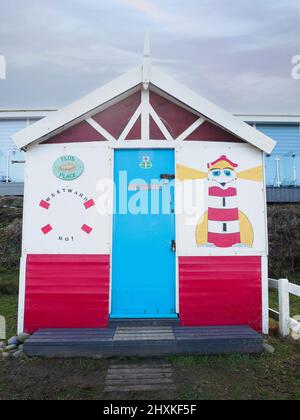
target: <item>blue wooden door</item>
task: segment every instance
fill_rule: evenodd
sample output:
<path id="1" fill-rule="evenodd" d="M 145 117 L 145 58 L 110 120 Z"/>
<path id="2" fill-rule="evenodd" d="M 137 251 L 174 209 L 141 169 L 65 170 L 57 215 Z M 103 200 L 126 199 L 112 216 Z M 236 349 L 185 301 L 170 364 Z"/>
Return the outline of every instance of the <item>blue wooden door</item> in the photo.
<path id="1" fill-rule="evenodd" d="M 115 192 L 115 210 L 113 230 L 112 287 L 112 318 L 169 318 L 176 317 L 175 300 L 175 222 L 173 177 L 175 173 L 174 150 L 148 150 L 119 150 L 115 152 L 114 173 L 116 187 Z"/>

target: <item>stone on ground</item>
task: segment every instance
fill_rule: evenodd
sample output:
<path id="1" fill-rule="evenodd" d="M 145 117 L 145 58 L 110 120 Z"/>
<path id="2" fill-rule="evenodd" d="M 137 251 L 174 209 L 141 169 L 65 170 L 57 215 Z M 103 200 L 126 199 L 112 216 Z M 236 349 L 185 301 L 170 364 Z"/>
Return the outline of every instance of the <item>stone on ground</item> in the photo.
<path id="1" fill-rule="evenodd" d="M 13 345 L 9 345 L 5 347 L 5 352 L 12 352 L 16 350 L 17 350 L 17 345 L 11 344 Z"/>
<path id="2" fill-rule="evenodd" d="M 270 354 L 274 354 L 275 352 L 275 348 L 266 342 L 264 342 L 263 346 L 266 353 Z"/>
<path id="3" fill-rule="evenodd" d="M 20 350 L 17 351 L 11 355 L 15 358 L 18 359 L 22 357 L 23 357 L 23 352 Z"/>
<path id="4" fill-rule="evenodd" d="M 17 336 L 13 336 L 15 337 L 11 337 L 8 341 L 7 343 L 9 345 L 7 346 L 14 345 L 18 346 L 19 345 L 19 341 Z"/>
<path id="5" fill-rule="evenodd" d="M 20 335 L 19 333 L 17 337 L 19 342 L 19 343 L 23 344 L 30 336 L 30 334 L 24 333 L 20 333 Z"/>

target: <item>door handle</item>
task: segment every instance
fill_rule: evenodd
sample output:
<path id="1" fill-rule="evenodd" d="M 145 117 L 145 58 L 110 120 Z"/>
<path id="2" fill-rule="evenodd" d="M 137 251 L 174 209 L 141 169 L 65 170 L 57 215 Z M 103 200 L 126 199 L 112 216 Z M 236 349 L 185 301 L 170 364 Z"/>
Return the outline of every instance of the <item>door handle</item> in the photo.
<path id="1" fill-rule="evenodd" d="M 172 252 L 176 252 L 176 241 L 174 240 L 172 240 L 171 246 L 171 250 Z"/>

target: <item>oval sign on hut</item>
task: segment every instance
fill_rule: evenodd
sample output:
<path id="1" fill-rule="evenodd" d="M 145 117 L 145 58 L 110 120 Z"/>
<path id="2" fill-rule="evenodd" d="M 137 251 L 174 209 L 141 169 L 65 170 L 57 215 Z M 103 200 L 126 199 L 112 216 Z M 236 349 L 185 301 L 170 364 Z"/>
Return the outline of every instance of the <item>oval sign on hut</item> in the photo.
<path id="1" fill-rule="evenodd" d="M 66 181 L 70 181 L 74 180 L 78 178 L 83 174 L 84 170 L 84 165 L 82 161 L 78 158 L 70 155 L 66 155 L 59 158 L 54 162 L 53 167 L 53 172 L 56 177 L 62 180 Z"/>

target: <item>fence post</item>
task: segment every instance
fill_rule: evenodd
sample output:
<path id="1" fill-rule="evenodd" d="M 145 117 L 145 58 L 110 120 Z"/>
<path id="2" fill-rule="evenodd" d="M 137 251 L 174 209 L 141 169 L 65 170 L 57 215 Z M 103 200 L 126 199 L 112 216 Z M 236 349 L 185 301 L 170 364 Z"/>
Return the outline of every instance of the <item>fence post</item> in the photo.
<path id="1" fill-rule="evenodd" d="M 289 281 L 286 279 L 280 279 L 279 282 L 279 326 L 280 334 L 282 337 L 286 337 L 289 335 L 290 331 L 290 310 L 289 287 Z"/>

